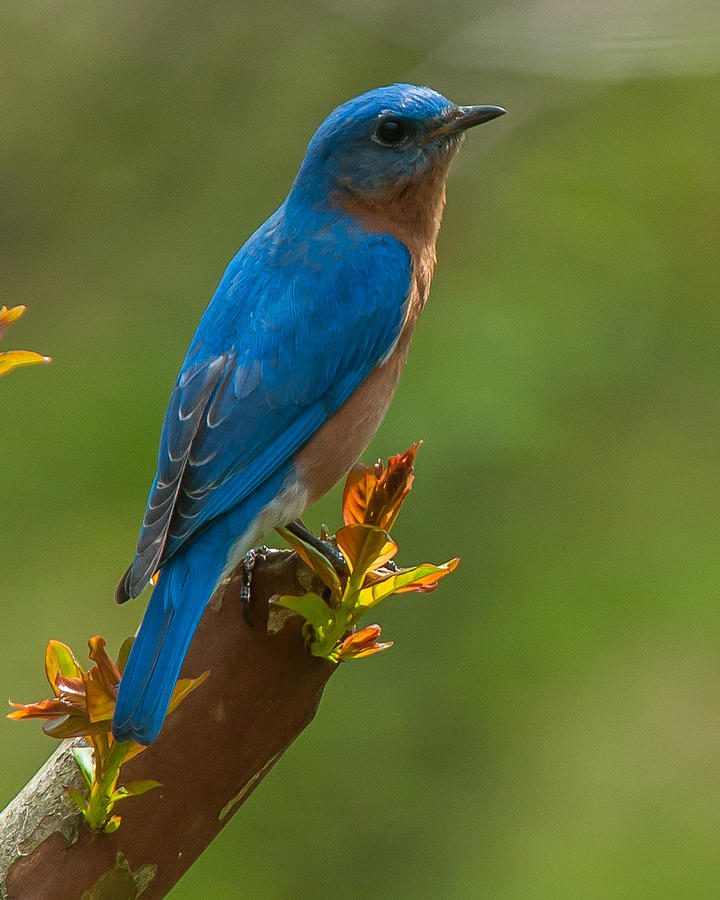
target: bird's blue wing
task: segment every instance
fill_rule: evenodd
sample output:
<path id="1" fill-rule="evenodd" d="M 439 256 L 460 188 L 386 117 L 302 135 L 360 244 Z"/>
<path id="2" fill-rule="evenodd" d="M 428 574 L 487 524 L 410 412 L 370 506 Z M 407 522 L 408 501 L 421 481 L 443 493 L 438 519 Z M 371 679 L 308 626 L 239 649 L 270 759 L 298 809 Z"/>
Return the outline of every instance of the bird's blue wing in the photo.
<path id="1" fill-rule="evenodd" d="M 413 267 L 406 247 L 386 234 L 366 234 L 342 255 L 331 241 L 311 254 L 311 263 L 286 258 L 272 266 L 250 241 L 231 264 L 199 326 L 173 390 L 162 431 L 156 476 L 152 487 L 134 561 L 118 590 L 118 600 L 138 595 L 159 568 L 213 518 L 232 508 L 284 464 L 327 418 L 334 413 L 393 346 L 401 328 Z"/>

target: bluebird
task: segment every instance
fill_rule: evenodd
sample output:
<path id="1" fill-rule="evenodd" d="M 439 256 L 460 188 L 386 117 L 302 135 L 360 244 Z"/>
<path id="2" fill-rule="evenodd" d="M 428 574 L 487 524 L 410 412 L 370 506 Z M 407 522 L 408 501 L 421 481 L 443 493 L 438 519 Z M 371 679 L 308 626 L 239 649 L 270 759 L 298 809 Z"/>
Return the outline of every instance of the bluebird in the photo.
<path id="1" fill-rule="evenodd" d="M 497 106 L 458 106 L 427 87 L 397 84 L 369 91 L 336 108 L 313 135 L 287 199 L 247 241 L 230 263 L 195 333 L 173 389 L 161 433 L 157 466 L 134 559 L 116 590 L 118 603 L 137 596 L 160 573 L 122 678 L 112 727 L 115 738 L 149 744 L 158 736 L 188 647 L 212 592 L 266 531 L 293 522 L 347 472 L 369 443 L 389 407 L 419 317 L 427 299 L 436 261 L 436 242 L 444 206 L 446 174 L 467 129 L 505 113 Z"/>

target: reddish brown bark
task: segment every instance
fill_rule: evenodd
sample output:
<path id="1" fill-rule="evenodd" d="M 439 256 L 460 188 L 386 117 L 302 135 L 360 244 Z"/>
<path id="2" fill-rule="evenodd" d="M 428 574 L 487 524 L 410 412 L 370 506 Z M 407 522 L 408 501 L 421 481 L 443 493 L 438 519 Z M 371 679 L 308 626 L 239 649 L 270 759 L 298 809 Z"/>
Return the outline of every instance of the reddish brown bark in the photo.
<path id="1" fill-rule="evenodd" d="M 121 782 L 154 777 L 163 786 L 118 804 L 115 811 L 123 817 L 119 830 L 111 834 L 92 834 L 73 812 L 61 786 L 73 772 L 71 761 L 55 756 L 0 817 L 0 840 L 6 850 L 0 877 L 10 900 L 73 900 L 92 890 L 91 897 L 120 900 L 137 896 L 140 882 L 147 882 L 142 898 L 163 897 L 240 807 L 284 751 L 313 718 L 325 684 L 335 668 L 331 663 L 309 656 L 300 633 L 301 620 L 293 616 L 278 634 L 267 634 L 268 600 L 278 593 L 302 594 L 312 586 L 312 576 L 292 553 L 273 553 L 267 561 L 258 558 L 253 577 L 252 628 L 243 620 L 239 596 L 240 582 L 238 574 L 212 598 L 186 659 L 183 674 L 193 677 L 210 668 L 212 675 L 170 715 L 157 742 L 122 768 Z M 56 817 L 57 825 L 28 855 L 21 855 L 40 837 L 40 829 L 32 826 L 43 818 Z"/>

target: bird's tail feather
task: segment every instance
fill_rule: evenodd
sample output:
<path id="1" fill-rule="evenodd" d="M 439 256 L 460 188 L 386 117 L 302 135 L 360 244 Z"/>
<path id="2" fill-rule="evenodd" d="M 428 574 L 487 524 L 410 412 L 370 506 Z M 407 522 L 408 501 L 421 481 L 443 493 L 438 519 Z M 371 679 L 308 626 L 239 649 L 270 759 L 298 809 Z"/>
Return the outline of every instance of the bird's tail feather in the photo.
<path id="1" fill-rule="evenodd" d="M 160 732 L 184 657 L 212 592 L 214 582 L 199 584 L 196 571 L 190 578 L 191 551 L 175 558 L 164 567 L 152 594 L 138 634 L 133 644 L 121 682 L 112 727 L 114 737 L 119 741 L 133 740 L 145 745 L 152 743 Z"/>

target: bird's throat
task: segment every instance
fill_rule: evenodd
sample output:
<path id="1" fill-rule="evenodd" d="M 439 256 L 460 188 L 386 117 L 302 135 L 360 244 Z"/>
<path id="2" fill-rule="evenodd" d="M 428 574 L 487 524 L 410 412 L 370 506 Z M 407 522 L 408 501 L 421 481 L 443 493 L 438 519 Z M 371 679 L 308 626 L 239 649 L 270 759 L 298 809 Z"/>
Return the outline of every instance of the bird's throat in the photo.
<path id="1" fill-rule="evenodd" d="M 434 263 L 436 242 L 441 223 L 446 197 L 445 184 L 451 157 L 431 168 L 422 171 L 410 178 L 391 185 L 381 192 L 370 194 L 364 194 L 347 191 L 338 192 L 331 198 L 334 205 L 355 218 L 366 231 L 390 234 L 406 246 L 414 260 L 430 256 Z"/>

